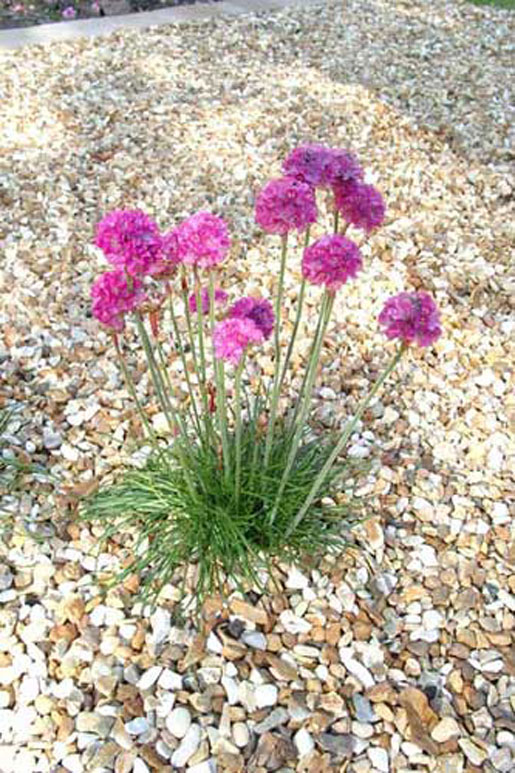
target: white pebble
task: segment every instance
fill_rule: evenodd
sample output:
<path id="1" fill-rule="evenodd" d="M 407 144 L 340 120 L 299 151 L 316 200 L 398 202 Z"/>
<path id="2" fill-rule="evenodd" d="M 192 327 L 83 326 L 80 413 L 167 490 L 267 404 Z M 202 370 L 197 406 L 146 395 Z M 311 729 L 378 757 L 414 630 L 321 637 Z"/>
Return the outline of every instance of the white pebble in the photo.
<path id="1" fill-rule="evenodd" d="M 315 746 L 313 739 L 309 732 L 302 727 L 294 736 L 293 740 L 298 752 L 300 757 L 304 756 L 311 753 Z"/>
<path id="2" fill-rule="evenodd" d="M 278 690 L 276 686 L 272 684 L 265 684 L 256 686 L 255 695 L 257 709 L 275 705 L 278 697 Z"/>
<path id="3" fill-rule="evenodd" d="M 188 710 L 183 707 L 177 707 L 171 711 L 167 718 L 165 723 L 168 730 L 175 737 L 180 739 L 186 737 L 191 725 L 191 716 Z"/>

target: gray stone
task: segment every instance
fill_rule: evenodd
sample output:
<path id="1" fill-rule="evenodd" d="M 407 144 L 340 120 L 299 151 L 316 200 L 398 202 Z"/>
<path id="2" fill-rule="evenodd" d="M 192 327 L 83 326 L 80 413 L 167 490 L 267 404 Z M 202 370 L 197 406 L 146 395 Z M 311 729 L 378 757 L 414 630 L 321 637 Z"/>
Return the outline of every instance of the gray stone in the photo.
<path id="1" fill-rule="evenodd" d="M 256 733 L 260 735 L 270 731 L 289 721 L 289 714 L 284 708 L 276 708 L 268 716 L 259 723 L 255 725 L 254 730 Z"/>
<path id="2" fill-rule="evenodd" d="M 347 734 L 335 735 L 328 733 L 321 733 L 317 739 L 319 744 L 322 749 L 338 757 L 344 758 L 348 758 L 352 757 L 355 747 L 355 740 L 353 736 Z"/>

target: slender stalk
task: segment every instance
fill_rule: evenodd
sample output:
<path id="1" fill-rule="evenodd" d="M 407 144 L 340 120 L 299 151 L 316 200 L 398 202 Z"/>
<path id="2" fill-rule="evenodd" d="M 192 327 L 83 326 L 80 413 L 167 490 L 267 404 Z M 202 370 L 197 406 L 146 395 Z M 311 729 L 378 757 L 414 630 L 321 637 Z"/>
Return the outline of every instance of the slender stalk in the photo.
<path id="1" fill-rule="evenodd" d="M 198 412 L 195 395 L 191 381 L 185 353 L 176 317 L 173 306 L 173 300 L 170 296 L 170 311 L 172 324 L 177 347 L 180 355 L 188 389 L 193 416 L 193 422 L 200 438 L 202 434 L 201 429 L 200 418 Z"/>
<path id="2" fill-rule="evenodd" d="M 281 497 L 284 491 L 300 445 L 308 412 L 311 404 L 311 395 L 316 375 L 319 358 L 324 336 L 330 317 L 335 296 L 326 292 L 324 295 L 320 314 L 322 322 L 318 327 L 318 331 L 310 361 L 308 365 L 306 386 L 299 414 L 288 457 L 274 505 L 270 523 L 274 522 L 280 502 Z"/>
<path id="3" fill-rule="evenodd" d="M 199 370 L 197 360 L 195 340 L 193 329 L 191 314 L 189 306 L 189 300 L 187 288 L 187 281 L 186 270 L 183 265 L 182 270 L 181 294 L 183 299 L 185 315 L 187 326 L 190 346 L 194 363 L 195 369 L 198 375 Z"/>
<path id="4" fill-rule="evenodd" d="M 200 367 L 198 371 L 199 383 L 204 413 L 206 429 L 207 436 L 213 435 L 213 430 L 209 408 L 209 403 L 206 384 L 206 361 L 204 341 L 204 322 L 200 284 L 198 272 L 195 266 L 195 295 L 197 311 L 197 328 L 199 351 L 199 363 Z"/>
<path id="5" fill-rule="evenodd" d="M 172 407 L 167 396 L 162 377 L 155 359 L 150 340 L 143 321 L 139 313 L 136 316 L 136 322 L 147 360 L 156 393 L 162 409 L 166 417 L 167 422 L 173 434 L 177 428 L 177 424 L 173 417 L 173 412 Z"/>
<path id="6" fill-rule="evenodd" d="M 235 442 L 236 461 L 235 466 L 236 472 L 235 493 L 237 506 L 240 498 L 241 480 L 241 442 L 242 430 L 241 407 L 241 383 L 245 360 L 245 353 L 241 358 L 240 362 L 236 371 L 235 380 Z"/>
<path id="7" fill-rule="evenodd" d="M 227 420 L 227 413 L 225 383 L 224 361 L 219 359 L 216 363 L 217 375 L 217 395 L 216 399 L 218 416 L 221 434 L 223 459 L 224 461 L 224 474 L 227 481 L 230 471 L 231 465 L 228 439 Z"/>
<path id="8" fill-rule="evenodd" d="M 317 476 L 304 503 L 288 528 L 286 532 L 286 538 L 290 535 L 302 520 L 311 505 L 318 494 L 327 477 L 328 473 L 345 446 L 355 429 L 358 422 L 373 398 L 377 393 L 397 365 L 407 347 L 402 343 L 386 369 L 374 385 L 372 389 L 366 397 L 360 403 L 353 418 L 343 432 L 340 439 Z"/>
<path id="9" fill-rule="evenodd" d="M 338 233 L 339 223 L 339 215 L 340 215 L 339 211 L 335 209 L 334 212 L 334 233 L 336 234 Z"/>
<path id="10" fill-rule="evenodd" d="M 306 280 L 303 278 L 301 282 L 297 304 L 297 310 L 292 335 L 289 342 L 281 376 L 279 386 L 279 393 L 286 376 L 289 363 L 293 350 L 299 328 L 302 315 L 306 284 Z M 306 230 L 304 250 L 308 248 L 310 235 L 310 227 L 308 226 Z"/>
<path id="11" fill-rule="evenodd" d="M 124 358 L 121 349 L 116 333 L 113 337 L 116 353 L 125 379 L 128 390 L 135 403 L 139 415 L 147 433 L 153 443 L 157 448 L 157 438 L 152 427 L 145 414 L 136 392 L 135 385 Z"/>
<path id="12" fill-rule="evenodd" d="M 265 449 L 265 467 L 268 462 L 272 444 L 278 405 L 280 390 L 280 320 L 284 287 L 284 281 L 287 253 L 287 234 L 282 237 L 281 259 L 279 280 L 275 308 L 275 328 L 274 332 L 275 352 L 274 375 L 272 397 Z"/>

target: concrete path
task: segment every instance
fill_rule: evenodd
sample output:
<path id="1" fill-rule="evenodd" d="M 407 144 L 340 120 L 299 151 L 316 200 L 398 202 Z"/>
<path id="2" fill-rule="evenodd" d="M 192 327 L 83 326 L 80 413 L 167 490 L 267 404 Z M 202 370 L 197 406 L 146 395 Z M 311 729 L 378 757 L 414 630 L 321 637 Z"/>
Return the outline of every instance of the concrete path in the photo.
<path id="1" fill-rule="evenodd" d="M 223 17 L 229 17 L 254 12 L 276 10 L 291 6 L 306 6 L 319 4 L 321 0 L 225 0 L 222 2 L 206 3 L 166 8 L 153 11 L 124 15 L 103 17 L 41 25 L 31 27 L 0 30 L 0 50 L 16 49 L 29 44 L 45 44 L 88 36 L 95 37 L 109 34 L 117 30 L 127 28 L 140 29 L 158 25 L 177 24 Z"/>

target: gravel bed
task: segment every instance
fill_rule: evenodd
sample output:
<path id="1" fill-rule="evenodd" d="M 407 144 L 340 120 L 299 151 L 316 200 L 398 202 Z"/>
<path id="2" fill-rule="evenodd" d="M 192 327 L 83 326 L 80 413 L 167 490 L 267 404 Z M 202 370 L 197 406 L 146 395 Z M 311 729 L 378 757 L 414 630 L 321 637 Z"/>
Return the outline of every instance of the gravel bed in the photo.
<path id="1" fill-rule="evenodd" d="M 511 520 L 513 449 L 508 428 L 514 414 L 510 265 L 514 238 L 510 144 L 510 47 L 514 24 L 510 13 L 441 0 L 356 0 L 310 8 L 24 49 L 0 56 L 0 291 L 0 401 L 14 409 L 3 454 L 39 464 L 45 473 L 22 477 L 21 488 L 0 492 L 6 529 L 0 542 L 0 768 L 3 773 L 128 771 L 363 773 L 511 771 L 515 768 L 515 537 Z M 444 334 L 432 350 L 411 355 L 368 414 L 351 444 L 351 454 L 374 461 L 358 491 L 371 518 L 355 534 L 357 550 L 301 568 L 278 566 L 268 594 L 233 592 L 227 606 L 215 598 L 205 604 L 203 633 L 178 609 L 178 584 L 166 586 L 155 610 L 137 604 L 138 577 L 102 596 L 95 579 L 106 580 L 131 549 L 131 535 L 120 535 L 95 559 L 97 533 L 75 522 L 77 498 L 127 463 L 138 463 L 139 426 L 118 372 L 109 339 L 89 316 L 89 285 L 104 264 L 91 244 L 93 223 L 109 208 L 139 206 L 165 226 L 203 207 L 227 217 L 237 241 L 225 271 L 226 285 L 271 294 L 279 247 L 252 225 L 252 198 L 290 148 L 307 139 L 347 146 L 356 151 L 387 199 L 388 223 L 365 245 L 366 270 L 338 301 L 318 384 L 317 423 L 335 428 L 344 421 L 390 354 L 374 320 L 386 296 L 407 287 L 429 289 L 443 310 Z M 294 301 L 299 273 L 293 255 L 287 298 Z M 143 397 L 150 389 L 142 367 L 137 385 Z M 317 292 L 309 293 L 310 324 L 317 310 Z M 304 334 L 295 363 L 299 367 L 308 341 Z M 195 569 L 189 568 L 189 588 L 194 589 Z"/>

